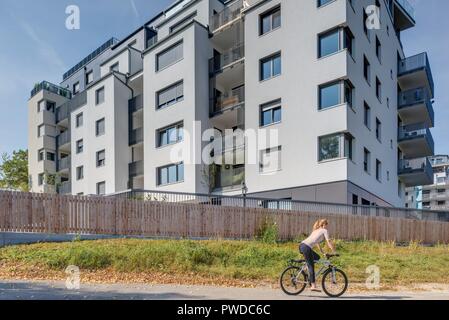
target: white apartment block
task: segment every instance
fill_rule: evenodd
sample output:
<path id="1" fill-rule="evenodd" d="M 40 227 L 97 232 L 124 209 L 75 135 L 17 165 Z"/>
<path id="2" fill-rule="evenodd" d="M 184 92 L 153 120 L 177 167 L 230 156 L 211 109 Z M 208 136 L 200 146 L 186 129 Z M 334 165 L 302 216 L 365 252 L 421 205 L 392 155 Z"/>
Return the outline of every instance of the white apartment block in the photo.
<path id="1" fill-rule="evenodd" d="M 434 125 L 433 97 L 434 86 L 427 54 L 406 57 L 401 44 L 400 33 L 415 26 L 413 9 L 406 0 L 249 0 L 245 1 L 183 0 L 177 2 L 121 41 L 111 39 L 65 74 L 59 86 L 43 82 L 34 88 L 29 104 L 29 171 L 32 191 L 80 195 L 107 194 L 135 189 L 228 195 L 242 194 L 242 188 L 250 195 L 270 198 L 403 207 L 405 203 L 405 188 L 432 183 L 432 169 L 427 157 L 434 154 L 434 143 L 429 129 Z M 277 139 L 256 138 L 269 143 L 257 148 L 250 147 L 250 132 L 259 134 L 264 129 L 277 132 Z M 236 142 L 232 147 L 217 142 L 211 150 L 206 149 L 211 140 L 219 141 L 219 131 Z M 201 137 L 207 129 L 216 129 L 209 141 Z M 215 161 L 212 165 L 204 160 L 203 153 L 209 153 Z M 378 26 L 375 19 L 373 5 L 380 8 Z M 246 139 L 242 139 L 238 129 L 245 130 Z"/>

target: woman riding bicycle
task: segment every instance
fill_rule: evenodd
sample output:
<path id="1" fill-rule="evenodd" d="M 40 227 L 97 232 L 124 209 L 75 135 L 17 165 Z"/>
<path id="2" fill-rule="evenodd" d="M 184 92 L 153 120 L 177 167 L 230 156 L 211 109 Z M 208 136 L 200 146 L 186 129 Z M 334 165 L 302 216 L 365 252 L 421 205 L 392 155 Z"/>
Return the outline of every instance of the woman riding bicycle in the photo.
<path id="1" fill-rule="evenodd" d="M 320 245 L 322 241 L 326 240 L 326 242 L 331 251 L 335 254 L 335 248 L 330 239 L 327 228 L 328 227 L 328 223 L 327 219 L 317 220 L 313 227 L 313 231 L 310 236 L 306 239 L 300 244 L 299 249 L 300 253 L 302 253 L 306 261 L 309 273 L 309 281 L 311 285 L 311 290 L 317 292 L 322 292 L 316 287 L 315 272 L 315 261 L 320 259 L 320 256 L 312 249 L 317 245 L 320 251 L 324 255 L 323 249 Z"/>

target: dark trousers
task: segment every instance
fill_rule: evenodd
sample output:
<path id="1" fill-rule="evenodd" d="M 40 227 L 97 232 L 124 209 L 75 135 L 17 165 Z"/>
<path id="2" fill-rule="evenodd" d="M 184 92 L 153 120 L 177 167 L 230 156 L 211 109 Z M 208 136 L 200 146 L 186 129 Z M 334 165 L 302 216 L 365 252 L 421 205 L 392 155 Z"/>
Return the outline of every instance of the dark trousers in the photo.
<path id="1" fill-rule="evenodd" d="M 299 250 L 303 255 L 306 261 L 309 272 L 309 282 L 311 283 L 315 283 L 315 274 L 314 263 L 315 261 L 320 259 L 320 256 L 315 252 L 308 245 L 301 243 L 303 244 L 300 244 Z"/>

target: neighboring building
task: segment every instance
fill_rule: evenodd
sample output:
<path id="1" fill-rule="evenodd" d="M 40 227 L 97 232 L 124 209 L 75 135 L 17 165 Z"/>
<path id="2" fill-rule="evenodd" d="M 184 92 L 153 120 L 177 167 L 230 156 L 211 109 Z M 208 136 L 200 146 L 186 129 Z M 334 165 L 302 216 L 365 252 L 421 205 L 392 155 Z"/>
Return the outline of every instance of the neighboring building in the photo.
<path id="1" fill-rule="evenodd" d="M 436 156 L 429 158 L 433 168 L 433 184 L 431 185 L 414 187 L 406 190 L 407 199 L 406 200 L 406 207 L 411 208 L 445 211 L 449 210 L 449 155 L 436 155 Z"/>
<path id="2" fill-rule="evenodd" d="M 250 195 L 286 199 L 391 206 L 404 206 L 406 187 L 429 184 L 432 180 L 431 166 L 426 157 L 434 154 L 434 144 L 429 128 L 434 126 L 434 83 L 426 53 L 406 58 L 402 48 L 400 33 L 415 25 L 413 8 L 404 0 L 375 0 L 380 9 L 380 30 L 370 30 L 365 23 L 369 15 L 364 12 L 374 1 L 327 0 L 313 1 L 271 0 L 224 1 L 216 0 L 183 0 L 176 3 L 121 41 L 110 40 L 65 74 L 59 87 L 44 82 L 34 89 L 29 104 L 29 124 L 30 180 L 33 191 L 79 194 L 99 194 L 119 192 L 128 188 L 196 193 L 239 194 L 246 189 Z M 213 127 L 218 133 L 230 129 L 236 132 L 236 142 L 232 148 L 215 146 L 210 153 L 216 161 L 210 166 L 202 160 L 203 149 L 208 143 L 201 140 L 201 133 Z M 257 150 L 249 148 L 249 138 L 241 141 L 238 129 L 257 130 L 265 128 L 278 129 L 279 140 Z M 172 150 L 188 145 L 192 146 L 174 162 Z M 57 190 L 48 186 L 55 176 Z M 222 161 L 230 155 L 231 163 Z M 216 134 L 210 140 L 219 141 Z"/>

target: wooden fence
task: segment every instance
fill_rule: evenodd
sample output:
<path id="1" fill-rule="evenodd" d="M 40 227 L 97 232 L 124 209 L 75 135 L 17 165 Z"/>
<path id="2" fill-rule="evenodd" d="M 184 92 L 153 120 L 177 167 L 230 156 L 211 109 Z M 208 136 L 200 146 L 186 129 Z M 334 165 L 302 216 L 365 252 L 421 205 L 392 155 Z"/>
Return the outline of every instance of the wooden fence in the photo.
<path id="1" fill-rule="evenodd" d="M 278 226 L 280 238 L 284 240 L 293 239 L 299 235 L 308 233 L 317 218 L 327 218 L 330 222 L 330 232 L 336 238 L 348 240 L 369 240 L 407 242 L 414 240 L 429 244 L 442 243 L 449 243 L 449 223 L 443 222 L 359 216 L 313 212 L 300 212 L 251 208 L 216 206 L 191 203 L 172 203 L 153 201 L 131 200 L 122 198 L 84 197 L 12 192 L 0 192 L 0 232 L 24 232 L 62 234 L 92 234 L 176 238 L 213 238 L 250 239 L 255 237 L 263 224 L 267 221 L 274 221 Z"/>

